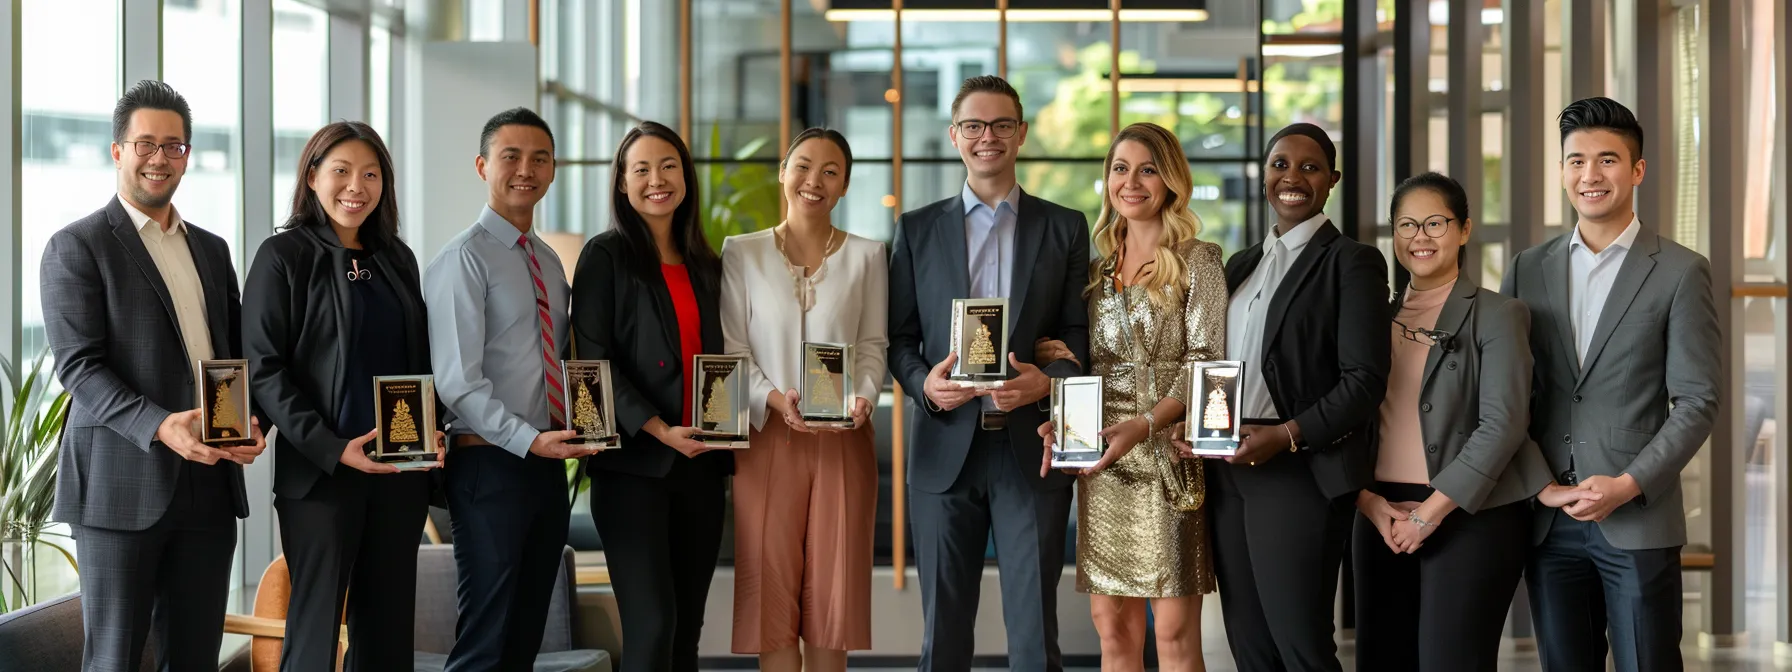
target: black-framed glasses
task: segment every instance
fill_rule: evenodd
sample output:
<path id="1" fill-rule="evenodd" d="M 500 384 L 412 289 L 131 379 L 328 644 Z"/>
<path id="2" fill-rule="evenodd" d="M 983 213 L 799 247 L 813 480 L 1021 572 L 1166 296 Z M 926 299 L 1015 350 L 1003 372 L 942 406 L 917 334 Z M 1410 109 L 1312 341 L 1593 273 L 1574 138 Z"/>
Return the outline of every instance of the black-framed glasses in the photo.
<path id="1" fill-rule="evenodd" d="M 1402 219 L 1391 224 L 1397 236 L 1406 239 L 1413 239 L 1422 231 L 1428 238 L 1438 238 L 1442 236 L 1451 222 L 1456 221 L 1456 218 L 1446 218 L 1437 215 L 1420 222 L 1410 219 Z"/>
<path id="2" fill-rule="evenodd" d="M 1004 139 L 1013 137 L 1018 131 L 1021 122 L 1011 118 L 1003 118 L 994 120 L 966 119 L 954 123 L 961 137 L 973 139 L 982 137 L 986 130 L 993 130 L 995 137 Z"/>
<path id="3" fill-rule="evenodd" d="M 1405 324 L 1396 319 L 1394 323 L 1401 328 L 1403 337 L 1409 340 L 1429 347 L 1442 346 L 1448 350 L 1452 342 L 1453 334 L 1449 331 L 1433 329 L 1416 329 Z"/>
<path id="4" fill-rule="evenodd" d="M 118 144 L 131 147 L 136 155 L 140 157 L 146 157 L 154 155 L 158 150 L 162 151 L 167 158 L 174 160 L 184 159 L 190 154 L 191 144 L 178 142 L 168 143 L 157 143 L 150 141 L 126 141 Z"/>

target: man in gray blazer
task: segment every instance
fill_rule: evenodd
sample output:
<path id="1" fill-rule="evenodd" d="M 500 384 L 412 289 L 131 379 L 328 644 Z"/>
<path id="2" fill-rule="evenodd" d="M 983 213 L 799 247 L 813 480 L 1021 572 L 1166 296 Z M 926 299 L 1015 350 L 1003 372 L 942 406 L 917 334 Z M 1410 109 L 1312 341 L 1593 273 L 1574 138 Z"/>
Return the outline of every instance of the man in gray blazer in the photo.
<path id="1" fill-rule="evenodd" d="M 1697 253 L 1642 227 L 1632 209 L 1633 191 L 1644 179 L 1643 132 L 1629 109 L 1607 98 L 1591 98 L 1573 103 L 1560 114 L 1564 189 L 1580 218 L 1574 231 L 1517 255 L 1501 290 L 1524 301 L 1532 310 L 1530 338 L 1536 362 L 1530 433 L 1542 448 L 1555 480 L 1539 496 L 1540 506 L 1528 581 L 1544 670 L 1603 670 L 1608 636 L 1618 671 L 1680 670 L 1681 604 L 1680 548 L 1687 542 L 1679 474 L 1709 435 L 1719 401 L 1718 350 L 1720 341 L 1708 261 Z"/>
<path id="2" fill-rule="evenodd" d="M 970 173 L 962 194 L 903 214 L 897 223 L 890 269 L 889 363 L 894 376 L 914 402 L 909 429 L 908 489 L 925 622 L 921 670 L 969 670 L 974 652 L 974 625 L 987 541 L 994 530 L 1008 644 L 1008 667 L 1018 670 L 1060 670 L 1055 595 L 1063 564 L 1072 479 L 1060 473 L 1037 476 L 1042 443 L 1035 429 L 1046 419 L 1041 405 L 1050 393 L 1049 378 L 1079 375 L 1078 362 L 1087 362 L 1088 324 L 1082 289 L 1088 280 L 1089 234 L 1084 215 L 1023 193 L 1016 182 L 1015 157 L 1027 134 L 1017 92 L 999 77 L 979 76 L 965 81 L 955 101 L 949 135 Z M 970 391 L 946 380 L 955 358 L 949 354 L 953 299 L 1003 297 L 1009 299 L 1007 353 L 1011 378 L 995 391 Z M 1062 340 L 1076 359 L 1055 361 L 1043 370 L 1030 364 L 1037 338 Z"/>
<path id="3" fill-rule="evenodd" d="M 89 672 L 138 670 L 147 635 L 156 631 L 159 670 L 216 670 L 236 535 L 235 522 L 248 513 L 241 469 L 265 449 L 258 419 L 252 423 L 253 445 L 221 448 L 200 444 L 196 430 L 200 415 L 194 379 L 196 360 L 240 358 L 240 298 L 230 254 L 224 239 L 181 220 L 171 203 L 190 155 L 191 117 L 186 100 L 163 82 L 146 80 L 129 89 L 114 110 L 112 155 L 117 168 L 118 194 L 104 208 L 63 228 L 48 241 L 40 271 L 45 325 L 59 380 L 73 397 L 61 445 L 53 520 L 72 525 L 76 537 L 85 632 L 83 669 Z"/>

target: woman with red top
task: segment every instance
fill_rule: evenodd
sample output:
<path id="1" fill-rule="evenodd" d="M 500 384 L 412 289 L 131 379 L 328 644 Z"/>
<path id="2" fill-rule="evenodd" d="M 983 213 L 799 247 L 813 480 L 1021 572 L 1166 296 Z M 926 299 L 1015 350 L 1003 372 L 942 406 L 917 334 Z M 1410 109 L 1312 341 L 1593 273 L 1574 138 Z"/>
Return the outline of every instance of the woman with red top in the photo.
<path id="1" fill-rule="evenodd" d="M 614 160 L 614 227 L 587 242 L 580 257 L 573 284 L 571 317 L 577 358 L 610 361 L 621 448 L 587 458 L 592 480 L 591 512 L 604 545 L 627 647 L 619 661 L 622 672 L 697 670 L 697 648 L 707 596 L 716 566 L 723 528 L 725 480 L 734 463 L 727 451 L 707 452 L 691 425 L 691 357 L 723 350 L 720 316 L 720 259 L 706 242 L 699 220 L 695 170 L 687 148 L 673 130 L 655 122 L 643 122 L 624 137 Z"/>

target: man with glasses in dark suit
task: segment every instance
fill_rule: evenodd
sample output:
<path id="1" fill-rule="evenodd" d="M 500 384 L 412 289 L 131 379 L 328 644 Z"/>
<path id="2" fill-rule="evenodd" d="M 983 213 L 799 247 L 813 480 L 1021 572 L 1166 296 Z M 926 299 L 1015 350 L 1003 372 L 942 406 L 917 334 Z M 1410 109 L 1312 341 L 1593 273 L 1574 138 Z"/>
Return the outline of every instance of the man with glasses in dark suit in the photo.
<path id="1" fill-rule="evenodd" d="M 220 448 L 199 442 L 195 361 L 240 358 L 240 297 L 230 252 L 223 238 L 183 221 L 171 202 L 191 152 L 191 113 L 183 97 L 163 82 L 145 80 L 132 87 L 115 105 L 111 151 L 118 174 L 118 195 L 102 209 L 61 229 L 48 242 L 41 265 L 43 318 L 59 379 L 72 398 L 61 447 L 53 520 L 70 524 L 76 537 L 85 632 L 83 667 L 87 672 L 137 670 L 151 629 L 157 634 L 158 670 L 216 670 L 236 537 L 236 520 L 248 514 L 242 469 L 266 448 L 258 420 L 252 420 L 252 445 Z"/>

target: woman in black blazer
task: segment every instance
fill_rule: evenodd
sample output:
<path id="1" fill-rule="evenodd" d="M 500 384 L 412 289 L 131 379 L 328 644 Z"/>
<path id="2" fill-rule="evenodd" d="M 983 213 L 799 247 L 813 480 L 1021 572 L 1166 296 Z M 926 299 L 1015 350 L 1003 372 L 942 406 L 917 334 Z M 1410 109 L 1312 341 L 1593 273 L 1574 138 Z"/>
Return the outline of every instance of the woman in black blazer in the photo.
<path id="1" fill-rule="evenodd" d="M 1532 366 L 1528 308 L 1521 302 L 1459 279 L 1463 248 L 1472 232 L 1466 193 L 1456 181 L 1434 172 L 1404 180 L 1394 193 L 1390 210 L 1396 257 L 1412 278 L 1384 313 L 1393 354 L 1387 394 L 1374 427 L 1374 486 L 1359 492 L 1352 553 L 1356 590 L 1357 661 L 1359 668 L 1391 671 L 1495 671 L 1503 626 L 1524 565 L 1533 520 L 1530 499 L 1553 480 L 1539 448 L 1527 435 Z"/>
<path id="2" fill-rule="evenodd" d="M 1285 128 L 1270 140 L 1264 170 L 1264 193 L 1276 217 L 1264 242 L 1232 256 L 1225 270 L 1232 297 L 1228 312 L 1227 359 L 1245 361 L 1245 374 L 1239 403 L 1241 444 L 1237 456 L 1214 462 L 1208 480 L 1216 571 L 1229 643 L 1240 670 L 1340 671 L 1333 639 L 1336 585 L 1357 491 L 1370 483 L 1373 460 L 1368 430 L 1384 394 L 1389 361 L 1386 314 L 1388 266 L 1377 249 L 1344 237 L 1322 211 L 1330 191 L 1340 179 L 1334 145 L 1323 130 L 1304 122 Z"/>
<path id="3" fill-rule="evenodd" d="M 390 155 L 375 130 L 359 122 L 336 122 L 316 132 L 302 152 L 291 215 L 281 232 L 260 245 L 244 289 L 243 339 L 256 403 L 280 431 L 275 450 L 275 506 L 292 587 L 280 669 L 289 671 L 334 669 L 346 592 L 350 643 L 348 670 L 410 669 L 413 658 L 412 634 L 416 556 L 431 492 L 430 475 L 375 462 L 364 453 L 375 434 L 373 376 L 430 374 L 428 338 L 417 261 L 398 235 L 397 199 Z"/>
<path id="4" fill-rule="evenodd" d="M 697 354 L 724 352 L 720 322 L 720 260 L 705 239 L 698 216 L 695 166 L 677 133 L 655 122 L 644 122 L 626 135 L 615 155 L 613 190 L 614 228 L 590 239 L 581 253 L 573 284 L 571 317 L 577 358 L 611 361 L 615 414 L 621 435 L 621 448 L 587 458 L 592 480 L 591 512 L 604 545 L 627 647 L 620 660 L 621 671 L 694 671 L 704 610 L 722 539 L 725 480 L 733 465 L 731 453 L 707 450 L 691 436 L 691 357 Z"/>

